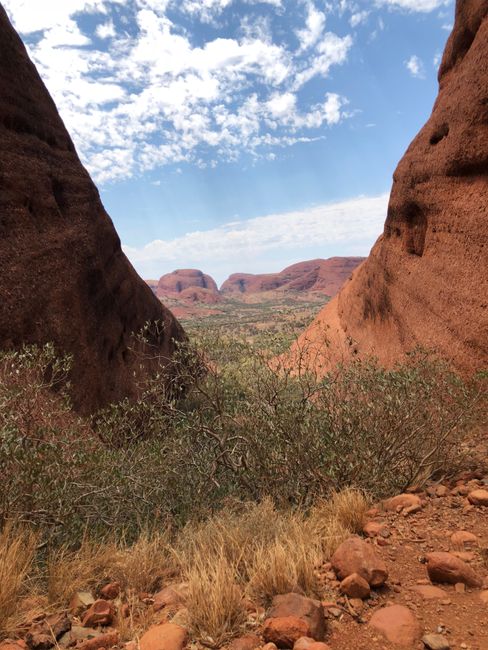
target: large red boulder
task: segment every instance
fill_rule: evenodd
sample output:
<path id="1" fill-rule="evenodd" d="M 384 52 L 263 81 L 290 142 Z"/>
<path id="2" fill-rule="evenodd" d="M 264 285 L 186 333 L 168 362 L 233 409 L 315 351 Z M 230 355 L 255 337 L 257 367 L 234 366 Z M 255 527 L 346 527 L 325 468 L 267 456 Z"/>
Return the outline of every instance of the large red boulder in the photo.
<path id="1" fill-rule="evenodd" d="M 353 274 L 352 278 L 323 310 L 299 340 L 294 350 L 297 356 L 307 347 L 310 363 L 323 373 L 339 362 L 375 355 L 383 365 L 390 366 L 417 347 L 436 350 L 461 372 L 468 373 L 486 368 L 488 364 L 488 222 L 487 216 L 488 184 L 488 0 L 457 0 L 455 25 L 446 47 L 439 73 L 439 93 L 431 117 L 413 141 L 396 169 L 384 230 L 367 259 Z M 291 354 L 290 365 L 295 364 L 295 355 Z"/>
<path id="2" fill-rule="evenodd" d="M 91 412 L 113 401 L 136 394 L 137 386 L 134 371 L 141 362 L 131 351 L 134 346 L 133 336 L 149 322 L 152 353 L 144 365 L 148 372 L 154 365 L 155 352 L 165 364 L 171 358 L 175 340 L 184 338 L 182 328 L 137 274 L 122 251 L 120 241 L 110 218 L 105 211 L 96 188 L 80 161 L 72 141 L 47 90 L 0 4 L 0 210 L 0 348 L 13 348 L 28 344 L 53 342 L 58 352 L 73 355 L 71 382 L 74 404 L 82 412 Z"/>

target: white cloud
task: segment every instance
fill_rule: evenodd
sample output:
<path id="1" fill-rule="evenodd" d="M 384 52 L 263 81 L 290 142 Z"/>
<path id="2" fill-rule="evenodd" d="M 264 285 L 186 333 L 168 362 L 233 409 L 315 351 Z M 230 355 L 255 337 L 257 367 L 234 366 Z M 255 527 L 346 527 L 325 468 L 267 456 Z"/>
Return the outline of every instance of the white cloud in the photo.
<path id="1" fill-rule="evenodd" d="M 317 54 L 313 59 L 310 64 L 298 73 L 295 80 L 294 89 L 296 90 L 316 76 L 327 77 L 332 66 L 342 64 L 347 60 L 348 54 L 353 42 L 351 36 L 340 37 L 333 32 L 327 32 L 320 41 L 316 49 Z"/>
<path id="2" fill-rule="evenodd" d="M 441 62 L 442 58 L 442 54 L 439 52 L 437 52 L 434 57 L 433 62 L 433 64 L 434 68 L 438 68 Z"/>
<path id="3" fill-rule="evenodd" d="M 370 13 L 369 11 L 364 10 L 362 11 L 357 11 L 351 14 L 350 21 L 349 21 L 352 28 L 354 28 L 358 26 L 366 21 Z"/>
<path id="4" fill-rule="evenodd" d="M 422 12 L 427 13 L 444 6 L 451 4 L 453 0 L 376 0 L 376 6 L 385 6 L 393 8 L 402 9 L 414 12 Z"/>
<path id="5" fill-rule="evenodd" d="M 300 43 L 300 50 L 305 51 L 316 43 L 322 35 L 326 21 L 326 17 L 324 13 L 320 11 L 318 11 L 314 4 L 310 2 L 308 5 L 308 11 L 305 28 L 297 31 L 297 37 Z"/>
<path id="6" fill-rule="evenodd" d="M 352 43 L 349 34 L 341 37 L 330 31 L 322 35 L 326 17 L 309 2 L 302 6 L 307 32 L 303 37 L 307 50 L 294 50 L 281 43 L 274 42 L 268 25 L 259 21 L 252 27 L 249 22 L 240 37 L 214 37 L 197 45 L 193 42 L 191 30 L 183 31 L 168 18 L 167 9 L 212 16 L 231 6 L 233 0 L 133 0 L 46 0 L 42 4 L 28 0 L 3 0 L 21 33 L 33 35 L 28 49 L 56 103 L 85 164 L 97 182 L 103 183 L 138 175 L 159 165 L 190 162 L 200 166 L 214 166 L 217 160 L 236 160 L 244 153 L 254 157 L 269 158 L 272 149 L 324 138 L 323 133 L 309 132 L 327 126 L 334 126 L 349 115 L 342 109 L 348 101 L 325 86 L 321 104 L 300 95 L 300 87 L 316 76 L 327 78 L 331 68 L 346 62 Z M 82 30 L 77 21 L 81 14 L 93 14 L 99 20 L 92 31 Z M 267 0 L 266 4 L 280 10 L 282 0 Z M 245 0 L 250 5 L 259 0 Z"/>
<path id="7" fill-rule="evenodd" d="M 405 65 L 408 70 L 413 77 L 422 79 L 425 78 L 425 70 L 424 65 L 421 59 L 416 55 L 412 55 L 406 62 L 405 60 Z"/>
<path id="8" fill-rule="evenodd" d="M 114 23 L 110 20 L 108 22 L 98 25 L 96 29 L 96 34 L 99 38 L 103 39 L 112 38 L 116 35 Z"/>
<path id="9" fill-rule="evenodd" d="M 135 266 L 144 274 L 151 270 L 156 273 L 178 267 L 195 266 L 213 271 L 213 267 L 226 264 L 236 272 L 236 259 L 242 260 L 250 256 L 263 259 L 274 251 L 302 251 L 314 246 L 325 248 L 329 245 L 349 247 L 348 250 L 357 250 L 359 245 L 365 254 L 382 230 L 387 210 L 388 194 L 375 197 L 361 197 L 332 204 L 326 204 L 299 211 L 270 215 L 242 221 L 235 221 L 207 231 L 196 231 L 172 240 L 156 240 L 141 248 L 124 246 L 124 250 Z"/>

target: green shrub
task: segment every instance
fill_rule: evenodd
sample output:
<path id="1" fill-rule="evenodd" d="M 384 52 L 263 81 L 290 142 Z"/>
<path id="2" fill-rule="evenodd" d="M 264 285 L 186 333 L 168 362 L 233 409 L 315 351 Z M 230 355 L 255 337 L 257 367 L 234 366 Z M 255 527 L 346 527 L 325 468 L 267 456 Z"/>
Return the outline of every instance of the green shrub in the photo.
<path id="1" fill-rule="evenodd" d="M 358 362 L 322 379 L 305 373 L 298 375 L 269 363 L 271 354 L 283 348 L 279 335 L 262 336 L 255 346 L 227 335 L 201 330 L 192 345 L 180 347 L 171 368 L 177 379 L 171 383 L 164 370 L 141 386 L 140 398 L 134 402 L 124 401 L 100 412 L 91 423 L 81 420 L 70 409 L 63 387 L 70 359 L 57 359 L 52 346 L 0 353 L 0 465 L 4 474 L 0 489 L 0 522 L 12 519 L 30 522 L 41 528 L 52 543 L 77 543 L 86 533 L 99 538 L 110 533 L 134 540 L 142 529 L 201 518 L 233 501 L 259 501 L 269 496 L 278 507 L 310 506 L 318 499 L 344 487 L 355 486 L 375 496 L 386 496 L 432 477 L 454 472 L 460 460 L 460 444 L 467 432 L 487 413 L 483 381 L 463 382 L 442 363 L 421 353 L 413 354 L 406 362 L 391 370 L 384 370 L 373 360 Z M 208 373 L 200 372 L 205 361 Z"/>

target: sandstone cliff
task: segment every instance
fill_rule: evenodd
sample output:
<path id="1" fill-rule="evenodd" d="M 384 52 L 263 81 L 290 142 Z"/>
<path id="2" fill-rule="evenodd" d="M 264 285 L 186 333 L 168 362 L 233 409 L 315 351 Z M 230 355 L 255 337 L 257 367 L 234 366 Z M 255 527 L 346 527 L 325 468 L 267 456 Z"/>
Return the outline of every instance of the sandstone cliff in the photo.
<path id="1" fill-rule="evenodd" d="M 369 256 L 334 300 L 329 303 L 299 341 L 299 345 L 308 344 L 316 352 L 323 344 L 324 333 L 328 338 L 331 346 L 322 348 L 321 364 L 327 367 L 343 358 L 374 353 L 383 364 L 391 364 L 418 345 L 436 350 L 462 372 L 469 372 L 488 366 L 488 0 L 457 0 L 455 25 L 446 47 L 439 73 L 439 93 L 431 117 L 411 144 L 396 170 L 384 231 Z"/>
<path id="2" fill-rule="evenodd" d="M 0 4 L 0 344 L 2 348 L 52 341 L 58 350 L 73 355 L 72 383 L 74 405 L 83 412 L 90 412 L 110 401 L 134 394 L 133 363 L 129 349 L 132 333 L 140 330 L 146 322 L 164 321 L 164 334 L 154 334 L 152 342 L 164 358 L 170 359 L 173 347 L 172 338 L 181 339 L 184 335 L 181 327 L 138 276 L 123 253 L 113 225 L 103 207 L 97 190 L 81 163 L 54 104 Z"/>

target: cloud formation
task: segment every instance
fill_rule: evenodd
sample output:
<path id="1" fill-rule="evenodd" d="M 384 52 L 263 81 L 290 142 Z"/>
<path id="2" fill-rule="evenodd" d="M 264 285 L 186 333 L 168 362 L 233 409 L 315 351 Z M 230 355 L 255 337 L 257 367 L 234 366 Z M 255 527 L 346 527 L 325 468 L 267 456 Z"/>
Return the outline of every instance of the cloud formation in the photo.
<path id="1" fill-rule="evenodd" d="M 422 60 L 416 55 L 412 55 L 409 59 L 405 61 L 405 65 L 407 69 L 413 77 L 421 79 L 425 78 L 425 68 Z"/>
<path id="2" fill-rule="evenodd" d="M 108 0 L 2 0 L 27 44 L 29 52 L 52 94 L 85 164 L 99 184 L 129 178 L 168 164 L 192 163 L 200 167 L 213 166 L 222 161 L 235 161 L 245 154 L 253 159 L 274 158 L 282 148 L 327 137 L 325 131 L 355 114 L 360 107 L 351 106 L 330 80 L 332 72 L 347 62 L 355 42 L 355 29 L 364 24 L 371 12 L 385 6 L 391 9 L 425 12 L 441 7 L 452 0 L 299 0 Z M 345 28 L 340 34 L 329 27 L 331 15 L 346 16 Z M 274 29 L 273 18 L 285 17 L 287 28 Z M 309 83 L 320 80 L 322 92 L 309 92 Z M 213 31 L 201 32 L 201 24 L 210 25 Z M 409 64 L 412 75 L 415 62 Z"/>
<path id="3" fill-rule="evenodd" d="M 344 254 L 365 254 L 382 230 L 387 210 L 388 194 L 373 197 L 360 197 L 336 203 L 320 205 L 299 211 L 264 216 L 242 221 L 234 221 L 209 230 L 191 232 L 172 240 L 156 240 L 140 248 L 125 246 L 124 250 L 137 269 L 146 276 L 169 271 L 182 266 L 190 265 L 216 273 L 215 269 L 222 268 L 237 271 L 236 262 L 244 266 L 246 258 L 252 258 L 252 269 L 264 268 L 263 262 L 274 251 L 294 252 L 299 260 L 303 251 L 315 247 L 325 251 L 331 245 L 336 250 L 345 250 Z"/>

